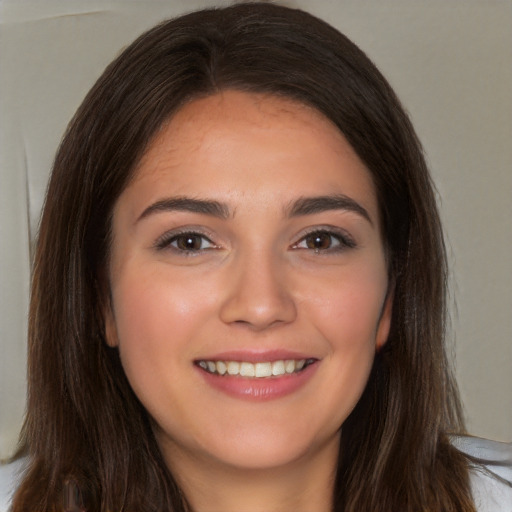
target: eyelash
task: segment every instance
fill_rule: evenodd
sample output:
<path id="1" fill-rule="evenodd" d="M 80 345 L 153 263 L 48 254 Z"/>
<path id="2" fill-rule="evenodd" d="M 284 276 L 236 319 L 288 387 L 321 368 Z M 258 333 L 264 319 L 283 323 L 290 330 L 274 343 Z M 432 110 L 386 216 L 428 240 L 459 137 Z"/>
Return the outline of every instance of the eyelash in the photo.
<path id="1" fill-rule="evenodd" d="M 317 254 L 322 253 L 334 253 L 357 247 L 353 238 L 344 231 L 330 227 L 325 228 L 315 228 L 305 234 L 295 243 L 291 247 L 292 249 L 305 250 L 311 250 Z M 166 233 L 157 239 L 154 245 L 158 250 L 169 249 L 186 256 L 194 256 L 212 249 L 218 248 L 210 238 L 203 233 L 197 231 L 185 230 L 177 232 Z M 189 240 L 194 239 L 202 244 L 206 241 L 210 246 L 205 248 L 201 247 L 197 248 L 191 247 L 179 247 L 179 241 L 186 242 L 188 237 Z M 301 243 L 316 242 L 322 242 L 321 236 L 330 246 L 325 248 L 308 246 L 304 247 L 300 247 Z"/>
<path id="2" fill-rule="evenodd" d="M 331 253 L 340 252 L 349 249 L 355 248 L 357 245 L 354 239 L 344 231 L 330 227 L 323 228 L 316 228 L 308 232 L 300 238 L 300 240 L 291 247 L 302 250 L 313 250 L 316 254 L 323 253 Z M 311 247 L 298 247 L 301 243 L 305 242 L 306 244 L 310 241 L 315 242 L 314 237 L 316 237 L 317 241 L 322 237 L 326 237 L 329 243 L 329 247 L 325 248 Z M 332 246 L 333 242 L 337 242 L 337 245 Z"/>
<path id="3" fill-rule="evenodd" d="M 209 250 L 217 248 L 217 246 L 212 242 L 210 238 L 203 233 L 189 230 L 185 230 L 180 232 L 176 232 L 166 233 L 157 239 L 154 245 L 159 250 L 169 249 L 181 254 L 188 256 L 193 256 Z M 178 245 L 180 240 L 185 241 L 192 238 L 199 239 L 202 245 L 205 240 L 211 247 L 194 249 L 196 248 L 180 248 Z M 177 244 L 176 246 L 172 245 L 175 243 Z"/>

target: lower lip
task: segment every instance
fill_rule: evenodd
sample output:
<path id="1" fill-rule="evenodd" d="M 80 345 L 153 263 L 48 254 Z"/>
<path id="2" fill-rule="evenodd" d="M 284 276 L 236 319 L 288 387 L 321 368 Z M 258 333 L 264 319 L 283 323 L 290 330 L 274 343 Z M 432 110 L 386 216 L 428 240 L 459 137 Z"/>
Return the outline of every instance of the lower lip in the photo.
<path id="1" fill-rule="evenodd" d="M 318 360 L 299 372 L 276 377 L 258 378 L 249 378 L 237 376 L 221 375 L 210 373 L 198 367 L 197 369 L 208 384 L 214 388 L 232 397 L 255 401 L 267 401 L 283 397 L 296 392 L 305 385 L 314 374 L 318 365 Z"/>

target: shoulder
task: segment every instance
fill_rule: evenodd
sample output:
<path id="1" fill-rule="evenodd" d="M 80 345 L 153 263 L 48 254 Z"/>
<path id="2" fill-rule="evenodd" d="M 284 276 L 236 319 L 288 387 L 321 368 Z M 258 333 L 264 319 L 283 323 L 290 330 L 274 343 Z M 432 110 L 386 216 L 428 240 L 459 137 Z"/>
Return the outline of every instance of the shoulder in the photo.
<path id="1" fill-rule="evenodd" d="M 460 451 L 469 456 L 474 463 L 470 473 L 472 493 L 478 512 L 512 512 L 512 444 L 493 441 L 467 436 L 453 436 L 452 441 L 453 445 Z"/>
<path id="2" fill-rule="evenodd" d="M 7 512 L 10 506 L 10 502 L 15 489 L 19 481 L 20 475 L 23 470 L 25 459 L 20 459 L 8 464 L 0 464 L 0 512 Z"/>

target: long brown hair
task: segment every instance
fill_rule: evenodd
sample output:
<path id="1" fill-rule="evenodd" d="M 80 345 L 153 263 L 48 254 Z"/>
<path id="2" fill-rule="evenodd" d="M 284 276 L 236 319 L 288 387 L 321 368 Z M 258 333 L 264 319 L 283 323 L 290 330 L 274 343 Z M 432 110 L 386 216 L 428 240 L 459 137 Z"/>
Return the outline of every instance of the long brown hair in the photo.
<path id="1" fill-rule="evenodd" d="M 449 443 L 448 432 L 463 432 L 459 400 L 444 350 L 446 271 L 443 239 L 432 185 L 419 142 L 409 120 L 390 86 L 362 51 L 330 25 L 302 11 L 264 3 L 253 3 L 197 12 L 163 23 L 141 36 L 106 69 L 73 118 L 56 157 L 42 217 L 34 268 L 29 333 L 29 385 L 28 408 L 21 441 L 30 463 L 14 499 L 14 512 L 64 510 L 62 491 L 71 481 L 89 511 L 183 511 L 188 508 L 158 449 L 147 414 L 126 381 L 117 352 L 105 343 L 102 309 L 109 294 L 105 271 L 109 255 L 111 215 L 117 198 L 131 178 L 134 168 L 162 123 L 189 100 L 228 88 L 284 96 L 316 108 L 339 128 L 372 174 L 377 193 L 394 294 L 393 319 L 388 343 L 378 354 L 364 395 L 342 429 L 341 447 L 333 506 L 336 511 L 354 512 L 425 511 L 474 511 L 469 488 L 467 460 Z"/>

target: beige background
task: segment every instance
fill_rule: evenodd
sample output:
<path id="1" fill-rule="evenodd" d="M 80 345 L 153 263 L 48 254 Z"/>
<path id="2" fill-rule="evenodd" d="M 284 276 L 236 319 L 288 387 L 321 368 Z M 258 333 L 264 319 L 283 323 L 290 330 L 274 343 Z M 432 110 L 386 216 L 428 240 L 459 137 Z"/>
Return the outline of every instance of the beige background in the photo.
<path id="1" fill-rule="evenodd" d="M 366 51 L 391 82 L 410 113 L 424 146 L 440 193 L 452 268 L 452 319 L 452 327 L 458 376 L 465 404 L 469 428 L 474 434 L 512 442 L 512 47 L 512 0 L 298 0 L 285 3 L 308 10 L 338 27 Z M 131 40 L 158 21 L 184 11 L 225 2 L 191 0 L 149 1 L 0 0 L 0 459 L 12 455 L 24 408 L 25 384 L 25 341 L 29 278 L 30 242 L 35 234 L 49 168 L 66 123 L 105 65 Z"/>

